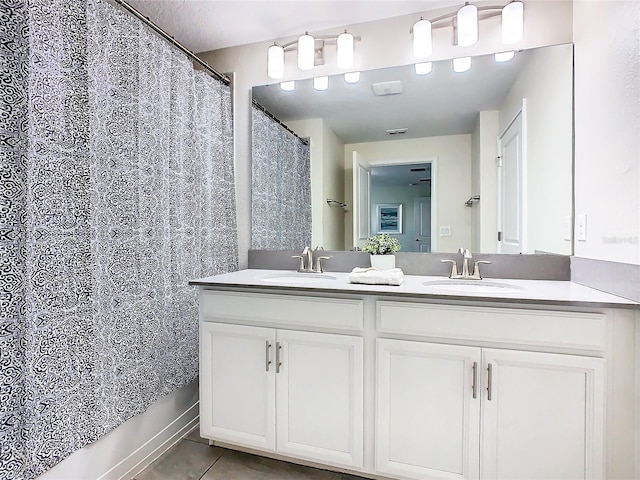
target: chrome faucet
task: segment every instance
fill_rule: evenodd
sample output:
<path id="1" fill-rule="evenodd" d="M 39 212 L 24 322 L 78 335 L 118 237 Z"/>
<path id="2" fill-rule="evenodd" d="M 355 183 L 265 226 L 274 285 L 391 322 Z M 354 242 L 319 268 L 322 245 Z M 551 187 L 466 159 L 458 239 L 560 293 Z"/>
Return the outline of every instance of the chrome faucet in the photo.
<path id="1" fill-rule="evenodd" d="M 297 271 L 301 273 L 323 273 L 322 261 L 332 257 L 327 256 L 317 256 L 314 268 L 314 250 L 308 246 L 304 248 L 304 249 L 301 255 L 293 255 L 292 258 L 296 258 L 300 260 L 298 269 Z M 324 249 L 321 245 L 315 248 L 315 252 L 324 251 Z"/>
<path id="2" fill-rule="evenodd" d="M 459 251 L 463 258 L 462 267 L 462 273 L 459 275 L 457 268 L 457 262 L 454 260 L 440 260 L 444 263 L 451 263 L 452 267 L 449 278 L 453 279 L 482 280 L 479 264 L 490 264 L 490 261 L 479 260 L 474 263 L 473 272 L 470 274 L 469 264 L 472 259 L 472 255 L 469 249 L 460 248 Z"/>

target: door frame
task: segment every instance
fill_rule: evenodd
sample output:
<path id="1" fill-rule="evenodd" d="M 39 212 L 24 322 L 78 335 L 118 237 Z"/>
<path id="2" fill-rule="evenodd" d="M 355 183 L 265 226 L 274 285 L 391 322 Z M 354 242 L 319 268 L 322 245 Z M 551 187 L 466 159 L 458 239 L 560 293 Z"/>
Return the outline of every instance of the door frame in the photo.
<path id="1" fill-rule="evenodd" d="M 438 156 L 431 156 L 433 157 L 402 159 L 392 159 L 376 160 L 366 159 L 371 168 L 376 167 L 392 166 L 412 164 L 430 164 L 431 168 L 431 254 L 437 249 L 437 184 L 437 164 Z"/>
<path id="2" fill-rule="evenodd" d="M 498 156 L 495 160 L 500 161 L 502 154 L 502 138 L 520 115 L 521 127 L 521 176 L 520 180 L 521 184 L 521 213 L 520 217 L 521 225 L 521 253 L 526 253 L 527 245 L 527 217 L 526 213 L 528 209 L 527 166 L 527 99 L 523 98 L 520 108 L 507 124 L 504 129 L 500 131 L 496 139 Z M 502 196 L 503 192 L 502 183 L 502 169 L 498 167 L 497 196 L 497 222 L 498 232 L 503 231 L 502 206 Z M 501 242 L 497 240 L 497 234 L 496 232 L 497 250 L 498 253 L 502 253 Z"/>

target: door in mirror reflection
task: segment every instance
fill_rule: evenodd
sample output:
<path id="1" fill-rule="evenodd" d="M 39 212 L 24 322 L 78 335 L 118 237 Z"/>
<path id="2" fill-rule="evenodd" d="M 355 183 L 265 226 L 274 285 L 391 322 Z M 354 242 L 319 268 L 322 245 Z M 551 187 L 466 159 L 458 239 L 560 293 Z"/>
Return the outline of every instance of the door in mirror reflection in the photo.
<path id="1" fill-rule="evenodd" d="M 431 240 L 432 236 L 431 227 L 431 197 L 416 197 L 414 200 L 414 226 L 415 236 L 414 251 L 418 252 L 427 253 L 431 252 Z"/>
<path id="2" fill-rule="evenodd" d="M 516 254 L 522 253 L 524 249 L 523 240 L 523 191 L 522 193 L 524 171 L 522 154 L 523 150 L 522 119 L 524 112 L 521 110 L 499 140 L 499 173 L 500 183 L 499 187 L 501 192 L 499 203 L 499 253 Z"/>

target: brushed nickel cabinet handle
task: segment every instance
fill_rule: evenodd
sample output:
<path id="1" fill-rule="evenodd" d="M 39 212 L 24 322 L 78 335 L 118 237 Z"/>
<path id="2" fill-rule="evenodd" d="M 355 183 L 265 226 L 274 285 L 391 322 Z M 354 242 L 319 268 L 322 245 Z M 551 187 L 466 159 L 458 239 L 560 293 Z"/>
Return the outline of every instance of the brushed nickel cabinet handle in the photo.
<path id="1" fill-rule="evenodd" d="M 473 362 L 473 383 L 472 385 L 473 399 L 477 399 L 477 362 Z"/>
<path id="2" fill-rule="evenodd" d="M 266 340 L 266 349 L 265 347 L 266 353 L 266 371 L 269 372 L 271 363 L 272 363 L 270 357 L 270 351 L 271 345 L 269 341 L 270 340 Z"/>
<path id="3" fill-rule="evenodd" d="M 280 367 L 282 366 L 281 357 L 280 358 L 281 352 L 282 347 L 280 343 L 281 342 L 276 342 L 276 373 L 280 373 Z"/>
<path id="4" fill-rule="evenodd" d="M 488 401 L 492 401 L 492 364 L 488 363 L 488 384 L 487 389 L 488 395 L 487 397 Z"/>

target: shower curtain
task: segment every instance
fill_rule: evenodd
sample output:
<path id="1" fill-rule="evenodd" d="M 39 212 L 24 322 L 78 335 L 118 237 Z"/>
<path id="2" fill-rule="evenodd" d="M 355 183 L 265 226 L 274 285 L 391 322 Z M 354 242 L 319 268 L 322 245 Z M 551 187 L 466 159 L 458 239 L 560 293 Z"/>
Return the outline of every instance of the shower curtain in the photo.
<path id="1" fill-rule="evenodd" d="M 238 269 L 230 88 L 194 69 L 187 57 L 160 39 L 141 22 L 101 0 L 0 0 L 0 401 L 0 479 L 33 479 L 76 450 L 94 441 L 163 396 L 195 379 L 198 373 L 198 320 L 196 291 L 186 283 L 190 279 Z"/>
<path id="2" fill-rule="evenodd" d="M 270 249 L 275 250 L 288 249 L 300 250 L 311 245 L 311 189 L 310 150 L 309 145 L 285 129 L 256 106 L 252 105 L 252 235 L 251 244 L 253 249 Z"/>

